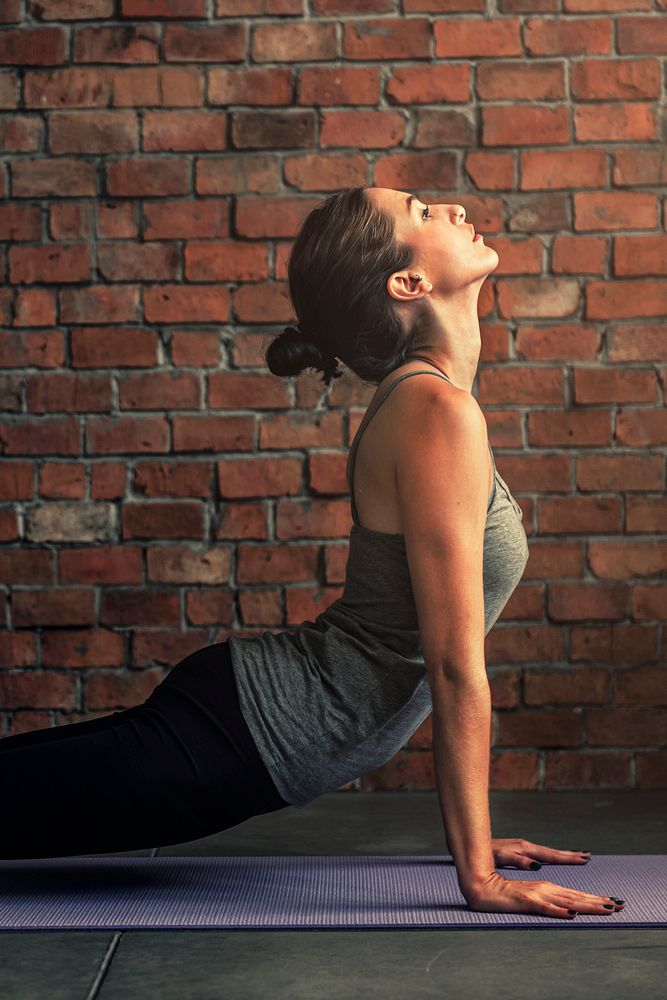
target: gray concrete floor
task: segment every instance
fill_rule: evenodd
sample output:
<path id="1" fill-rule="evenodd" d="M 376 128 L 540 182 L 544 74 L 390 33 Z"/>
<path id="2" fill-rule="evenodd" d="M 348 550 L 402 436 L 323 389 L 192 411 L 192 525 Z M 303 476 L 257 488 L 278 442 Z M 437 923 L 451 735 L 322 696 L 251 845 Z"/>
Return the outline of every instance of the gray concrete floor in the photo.
<path id="1" fill-rule="evenodd" d="M 364 1000 L 374 998 L 385 1000 L 538 1000 L 641 1000 L 665 996 L 667 969 L 667 928 L 575 928 L 570 924 L 562 930 L 529 929 L 296 931 L 252 931 L 0 932 L 0 997 L 5 1000 L 249 1000 Z M 121 852 L 128 855 L 284 855 L 448 854 L 436 793 L 371 793 L 337 792 L 319 798 L 303 810 L 290 809 L 254 818 L 235 828 L 201 840 L 151 851 Z M 602 854 L 664 853 L 667 846 L 667 792 L 604 791 L 567 793 L 491 792 L 492 834 L 497 837 L 522 837 L 550 846 Z"/>

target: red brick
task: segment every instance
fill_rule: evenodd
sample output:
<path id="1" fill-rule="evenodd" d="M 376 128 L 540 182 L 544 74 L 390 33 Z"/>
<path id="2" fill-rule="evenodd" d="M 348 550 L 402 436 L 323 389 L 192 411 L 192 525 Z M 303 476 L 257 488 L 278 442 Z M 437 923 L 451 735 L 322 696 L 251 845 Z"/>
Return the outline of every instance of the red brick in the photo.
<path id="1" fill-rule="evenodd" d="M 148 410 L 199 409 L 201 393 L 199 375 L 191 373 L 167 371 L 161 372 L 126 374 L 119 379 L 119 406 L 121 410 L 133 409 Z"/>
<path id="2" fill-rule="evenodd" d="M 182 366 L 213 367 L 220 363 L 220 338 L 217 331 L 188 330 L 173 330 L 171 337 L 171 359 L 172 365 Z"/>
<path id="3" fill-rule="evenodd" d="M 24 103 L 26 108 L 88 108 L 108 106 L 111 94 L 112 76 L 109 70 L 102 68 L 89 69 L 85 68 L 68 68 L 46 72 L 26 72 L 24 84 Z"/>
<path id="4" fill-rule="evenodd" d="M 187 162 L 181 158 L 144 157 L 140 159 L 119 160 L 108 164 L 106 168 L 108 194 L 128 197 L 140 197 L 161 196 L 188 193 L 190 189 L 189 170 Z"/>
<path id="5" fill-rule="evenodd" d="M 606 167 L 604 150 L 582 149 L 577 150 L 568 149 L 564 150 L 525 150 L 520 153 L 522 182 L 521 186 L 523 190 L 566 189 L 573 187 L 600 187 L 605 185 Z"/>
<path id="6" fill-rule="evenodd" d="M 247 58 L 248 28 L 244 22 L 211 26 L 195 26 L 191 27 L 171 25 L 165 25 L 163 42 L 166 61 L 188 61 L 201 62 L 210 61 L 222 63 L 239 62 Z"/>
<path id="7" fill-rule="evenodd" d="M 7 368 L 30 366 L 46 368 L 60 367 L 65 361 L 64 334 L 60 331 L 36 331 L 22 333 L 4 332 L 0 338 L 0 367 Z"/>
<path id="8" fill-rule="evenodd" d="M 475 134 L 476 128 L 465 113 L 461 111 L 444 109 L 425 109 L 417 112 L 416 119 L 416 128 L 412 143 L 415 149 L 432 148 L 446 142 L 454 146 L 473 146 L 476 141 Z M 388 131 L 380 119 L 378 123 L 383 131 Z"/>
<path id="9" fill-rule="evenodd" d="M 580 142 L 600 141 L 623 142 L 644 142 L 655 141 L 658 137 L 658 133 L 653 103 L 643 103 L 635 102 L 624 106 L 624 115 L 618 115 L 618 102 L 613 104 L 577 105 L 574 114 L 575 137 Z"/>
<path id="10" fill-rule="evenodd" d="M 116 70 L 113 76 L 113 93 L 112 104 L 117 107 L 145 107 L 150 106 L 179 107 L 200 106 L 203 102 L 203 77 L 201 71 L 193 67 L 142 67 Z"/>
<path id="11" fill-rule="evenodd" d="M 252 43 L 252 59 L 256 62 L 293 62 L 335 60 L 338 55 L 337 33 L 335 23 L 329 21 L 322 23 L 310 20 L 267 24 L 257 23 L 254 28 Z M 409 35 L 416 19 L 402 22 L 401 28 L 404 34 Z M 384 21 L 383 25 L 385 37 L 391 33 L 391 22 Z M 420 22 L 428 31 L 427 23 L 425 19 Z"/>
<path id="12" fill-rule="evenodd" d="M 47 157 L 38 159 L 22 158 L 11 163 L 12 181 L 12 192 L 15 197 L 85 196 L 96 194 L 96 172 L 94 164 L 77 159 Z"/>
<path id="13" fill-rule="evenodd" d="M 667 710 L 660 708 L 637 708 L 625 706 L 610 708 L 588 708 L 584 710 L 588 741 L 589 746 L 612 746 L 622 741 L 622 746 L 659 746 L 664 744 L 664 736 L 667 723 Z"/>
<path id="14" fill-rule="evenodd" d="M 112 17 L 114 13 L 114 0 L 81 0 L 74 4 L 69 0 L 29 0 L 30 9 L 32 14 L 36 19 L 46 21 L 76 20 L 106 18 Z"/>
<path id="15" fill-rule="evenodd" d="M 293 69 L 283 67 L 261 68 L 254 67 L 246 69 L 238 68 L 229 69 L 225 68 L 211 67 L 208 72 L 208 100 L 211 105 L 247 104 L 272 105 L 290 105 L 293 80 Z M 342 72 L 361 73 L 365 79 L 376 70 L 345 70 L 328 70 L 332 78 Z M 324 67 L 318 66 L 311 71 L 315 73 L 327 73 Z M 299 103 L 312 104 L 313 102 L 302 96 Z M 304 87 L 303 73 L 309 72 L 304 67 L 299 86 Z M 363 103 L 363 91 L 358 97 L 358 103 Z M 344 103 L 336 99 L 335 103 Z"/>
<path id="16" fill-rule="evenodd" d="M 47 244 L 39 247 L 29 246 L 10 246 L 9 255 L 10 281 L 17 284 L 82 282 L 90 280 L 92 266 L 89 246 L 85 244 Z"/>
<path id="17" fill-rule="evenodd" d="M 18 288 L 16 292 L 14 326 L 55 326 L 56 318 L 56 293 L 50 288 Z"/>
<path id="18" fill-rule="evenodd" d="M 136 237 L 138 232 L 134 202 L 96 202 L 97 220 L 97 236 L 101 239 L 131 239 Z"/>
<path id="19" fill-rule="evenodd" d="M 601 580 L 622 580 L 632 577 L 661 576 L 667 575 L 667 541 L 654 540 L 648 541 L 630 538 L 619 541 L 605 541 L 591 542 L 588 548 L 588 562 L 593 573 Z"/>
<path id="20" fill-rule="evenodd" d="M 403 143 L 406 124 L 405 118 L 401 112 L 369 109 L 334 112 L 322 112 L 320 144 L 323 148 L 339 146 L 354 146 L 360 148 L 385 148 L 397 146 Z"/>
<path id="21" fill-rule="evenodd" d="M 0 240 L 17 241 L 39 240 L 41 236 L 41 208 L 37 205 L 13 204 L 0 204 Z"/>
<path id="22" fill-rule="evenodd" d="M 17 74 L 13 72 L 0 72 L 0 108 L 10 110 L 16 108 L 18 104 L 17 91 Z"/>
<path id="23" fill-rule="evenodd" d="M 515 105 L 509 106 L 488 105 L 482 109 L 483 144 L 489 146 L 501 145 L 505 146 L 566 144 L 570 142 L 570 121 L 568 108 L 563 104 L 551 108 Z"/>
<path id="24" fill-rule="evenodd" d="M 138 320 L 139 300 L 139 287 L 135 285 L 111 286 L 98 285 L 77 289 L 65 289 L 60 292 L 60 318 L 63 323 L 87 324 L 104 321 L 111 324 Z"/>
<path id="25" fill-rule="evenodd" d="M 72 368 L 135 367 L 152 367 L 157 364 L 157 331 L 140 328 L 110 328 L 101 327 L 88 327 L 72 330 L 71 334 Z"/>
<path id="26" fill-rule="evenodd" d="M 607 356 L 609 361 L 650 361 L 654 363 L 658 361 L 667 361 L 667 340 L 662 322 L 652 326 L 634 323 L 624 323 L 617 326 L 610 324 L 607 334 Z"/>
<path id="27" fill-rule="evenodd" d="M 201 200 L 164 201 L 144 204 L 145 226 L 144 237 L 149 240 L 153 239 L 192 238 L 206 238 L 227 237 L 229 233 L 228 209 L 223 201 L 212 199 Z"/>
<path id="28" fill-rule="evenodd" d="M 179 255 L 177 243 L 152 242 L 129 245 L 121 244 L 98 244 L 98 268 L 101 275 L 108 280 L 113 281 L 172 279 L 178 278 L 179 266 Z"/>
<path id="29" fill-rule="evenodd" d="M 319 550 L 319 545 L 301 544 L 297 546 L 288 546 L 272 544 L 254 544 L 250 543 L 239 545 L 236 584 L 253 583 L 278 583 L 283 584 L 305 582 L 313 579 L 316 574 L 316 566 Z"/>
<path id="30" fill-rule="evenodd" d="M 574 393 L 573 398 L 577 405 L 608 403 L 609 404 L 634 403 L 656 403 L 659 399 L 660 389 L 655 371 L 651 368 L 634 368 L 629 370 L 585 368 L 580 368 L 574 371 Z M 624 407 L 622 413 L 633 412 Z"/>
<path id="31" fill-rule="evenodd" d="M 662 489 L 662 459 L 659 455 L 623 454 L 591 454 L 581 455 L 577 460 L 576 486 L 582 491 L 649 491 Z"/>
<path id="32" fill-rule="evenodd" d="M 76 112 L 52 112 L 49 121 L 49 149 L 55 153 L 118 153 L 134 151 L 137 147 L 138 137 L 136 115 L 130 111 L 78 111 Z"/>
<path id="33" fill-rule="evenodd" d="M 121 511 L 122 525 L 122 539 L 142 538 L 149 539 L 185 538 L 202 539 L 204 535 L 204 507 L 202 501 L 183 500 L 178 502 L 155 501 L 129 502 L 124 503 Z"/>
<path id="34" fill-rule="evenodd" d="M 618 36 L 618 50 L 620 54 L 638 53 L 642 55 L 649 53 L 664 54 L 666 45 L 665 24 L 664 19 L 637 14 L 633 16 L 620 19 L 617 26 Z"/>
<path id="35" fill-rule="evenodd" d="M 74 708 L 78 699 L 76 678 L 59 673 L 40 670 L 20 673 L 10 673 L 0 676 L 0 698 L 5 709 L 19 709 L 25 707 L 36 707 L 68 709 Z M 49 722 L 45 720 L 40 728 L 49 728 Z"/>
<path id="36" fill-rule="evenodd" d="M 53 581 L 54 559 L 54 553 L 41 549 L 10 549 L 4 551 L 0 550 L 0 583 L 12 585 L 41 584 L 49 584 Z"/>
<path id="37" fill-rule="evenodd" d="M 434 25 L 435 53 L 438 58 L 446 57 L 459 59 L 472 57 L 479 58 L 510 56 L 519 56 L 523 54 L 521 43 L 521 21 L 517 18 L 505 17 L 501 20 L 488 20 L 475 17 L 463 19 L 449 18 L 442 21 L 436 21 Z M 375 42 L 375 47 L 382 47 L 382 39 L 370 38 L 369 44 Z"/>
<path id="38" fill-rule="evenodd" d="M 0 29 L 0 65 L 54 65 L 63 64 L 66 60 L 65 43 L 65 32 L 59 28 L 21 28 L 17 29 Z"/>
<path id="39" fill-rule="evenodd" d="M 550 18 L 529 18 L 525 26 L 525 41 L 527 53 L 532 56 L 556 56 L 577 55 L 610 54 L 612 50 L 613 23 L 611 18 L 592 18 L 578 17 L 574 20 L 555 21 Z"/>
<path id="40" fill-rule="evenodd" d="M 255 110 L 253 111 L 235 111 L 232 116 L 232 135 L 233 145 L 237 148 L 278 149 L 287 147 L 302 148 L 311 148 L 316 142 L 316 117 L 313 110 L 297 110 L 265 111 Z"/>
<path id="41" fill-rule="evenodd" d="M 0 148 L 4 153 L 17 152 L 33 152 L 38 150 L 42 144 L 43 132 L 43 123 L 38 118 L 28 115 L 5 115 L 0 117 Z"/>
<path id="42" fill-rule="evenodd" d="M 239 608 L 242 620 L 245 625 L 257 626 L 262 624 L 273 625 L 280 625 L 283 621 L 283 616 L 281 596 L 281 588 L 272 588 L 274 589 L 249 590 L 242 593 L 239 597 Z"/>
<path id="43" fill-rule="evenodd" d="M 544 447 L 611 446 L 612 436 L 612 415 L 610 409 L 586 410 L 582 408 L 558 413 L 551 411 L 538 411 L 528 414 L 528 440 L 530 444 Z"/>
<path id="44" fill-rule="evenodd" d="M 226 134 L 227 116 L 225 112 L 197 111 L 184 112 L 174 111 L 147 112 L 143 115 L 143 149 L 149 152 L 158 151 L 223 150 L 227 148 Z"/>
<path id="45" fill-rule="evenodd" d="M 158 54 L 159 40 L 159 27 L 155 25 L 140 25 L 136 26 L 126 24 L 108 27 L 86 27 L 76 31 L 73 46 L 73 61 L 81 63 L 156 63 L 160 60 Z"/>
<path id="46" fill-rule="evenodd" d="M 30 462 L 13 462 L 3 461 L 3 475 L 0 479 L 0 500 L 5 501 L 12 500 L 31 499 L 33 495 L 34 463 Z"/>
<path id="47" fill-rule="evenodd" d="M 626 501 L 627 511 L 627 532 L 667 532 L 667 498 L 661 489 L 661 496 L 656 497 L 628 496 Z"/>
<path id="48" fill-rule="evenodd" d="M 664 166 L 664 161 L 661 161 L 659 147 L 645 148 L 629 146 L 625 148 L 618 146 L 614 159 L 614 165 L 612 169 L 612 180 L 616 185 L 624 187 L 642 184 L 660 184 L 665 175 Z"/>
<path id="49" fill-rule="evenodd" d="M 407 104 L 448 104 L 467 103 L 470 99 L 471 67 L 462 64 L 452 66 L 442 65 L 416 66 L 393 66 L 385 89 L 388 102 L 403 107 Z M 306 98 L 306 93 L 317 100 L 317 104 L 379 104 L 379 70 L 371 67 L 367 69 L 325 70 L 318 67 L 310 70 L 302 69 L 300 76 L 301 87 L 304 88 L 304 79 L 310 83 L 310 89 L 303 94 L 300 103 L 310 103 Z M 355 100 L 356 91 L 360 91 L 359 99 Z"/>
<path id="50" fill-rule="evenodd" d="M 187 631 L 162 631 L 155 629 L 134 628 L 132 636 L 132 666 L 144 668 L 154 663 L 163 664 L 167 666 L 174 666 L 177 662 L 206 645 L 209 640 L 209 632 L 191 630 Z"/>
<path id="51" fill-rule="evenodd" d="M 136 18 L 146 17 L 151 19 L 175 17 L 180 18 L 202 18 L 206 16 L 206 0 L 121 0 L 121 13 L 123 17 Z"/>
<path id="52" fill-rule="evenodd" d="M 573 98 L 578 102 L 590 100 L 595 101 L 614 99 L 618 101 L 635 101 L 641 99 L 658 99 L 660 91 L 660 67 L 658 62 L 645 59 L 611 59 L 582 59 L 572 63 L 570 68 L 572 93 Z"/>
<path id="53" fill-rule="evenodd" d="M 206 498 L 211 497 L 211 480 L 213 465 L 209 462 L 203 461 L 189 462 L 181 460 L 177 464 L 163 461 L 137 461 L 135 465 L 133 485 L 133 492 L 140 497 L 157 497 L 161 496 L 184 497 L 196 496 Z"/>
<path id="54" fill-rule="evenodd" d="M 56 462 L 44 462 L 39 471 L 39 479 L 38 492 L 40 496 L 49 499 L 83 499 L 85 495 L 85 469 L 80 463 Z M 50 579 L 43 582 L 51 582 Z"/>
<path id="55" fill-rule="evenodd" d="M 90 472 L 91 476 L 90 495 L 92 499 L 121 499 L 125 495 L 127 472 L 126 463 L 109 461 L 91 463 Z"/>
<path id="56" fill-rule="evenodd" d="M 164 452 L 169 450 L 169 430 L 166 416 L 117 416 L 92 416 L 87 419 L 86 435 L 88 452 L 98 454 L 121 454 L 155 452 Z"/>
<path id="57" fill-rule="evenodd" d="M 552 269 L 554 273 L 603 275 L 605 269 L 608 250 L 607 241 L 601 237 L 572 236 L 563 235 L 554 237 L 552 255 Z M 558 330 L 550 327 L 542 341 L 552 347 L 552 357 L 566 357 L 562 350 L 568 350 L 565 344 L 557 354 L 556 349 L 550 342 L 553 338 L 554 345 L 561 342 L 557 336 Z M 584 330 L 584 336 L 590 341 L 594 332 L 592 327 Z M 586 356 L 593 360 L 597 357 L 597 349 Z M 575 329 L 575 323 L 569 329 L 571 336 Z M 503 252 L 496 242 L 495 247 L 499 253 Z M 583 350 L 580 341 L 579 351 Z M 589 351 L 588 342 L 585 349 Z"/>
<path id="58" fill-rule="evenodd" d="M 42 417 L 26 417 L 3 421 L 0 425 L 0 453 L 7 455 L 42 455 L 49 454 L 78 455 L 80 431 L 79 419 L 63 417 L 52 418 Z"/>
<path id="59" fill-rule="evenodd" d="M 69 588 L 49 589 L 46 588 L 14 590 L 12 602 L 12 627 L 41 626 L 92 625 L 95 619 L 94 592 L 92 588 L 73 587 Z M 31 702 L 39 704 L 39 700 Z"/>
<path id="60" fill-rule="evenodd" d="M 651 278 L 646 280 L 633 279 L 626 281 L 609 279 L 588 282 L 585 290 L 586 302 L 585 309 L 588 320 L 662 316 L 667 310 L 667 283 Z"/>
<path id="61" fill-rule="evenodd" d="M 285 157 L 283 164 L 286 183 L 300 191 L 336 191 L 344 187 L 360 187 L 366 184 L 367 170 L 366 160 L 362 153 L 351 155 L 347 152 L 340 155 L 323 156 L 317 152 L 312 155 Z"/>
<path id="62" fill-rule="evenodd" d="M 212 286 L 192 288 L 179 285 L 162 284 L 146 286 L 144 293 L 144 305 L 146 321 L 150 323 L 209 322 L 229 322 L 230 297 L 229 290 L 225 287 Z"/>
<path id="63" fill-rule="evenodd" d="M 85 679 L 85 697 L 86 705 L 90 708 L 105 708 L 104 716 L 108 714 L 111 708 L 129 708 L 144 702 L 161 679 L 156 672 L 148 671 L 140 672 L 99 671 Z"/>
<path id="64" fill-rule="evenodd" d="M 168 590 L 148 589 L 144 587 L 135 589 L 127 588 L 103 591 L 99 619 L 101 625 L 123 627 L 138 624 L 143 626 L 178 625 L 180 620 L 179 594 L 172 589 Z"/>
<path id="65" fill-rule="evenodd" d="M 427 58 L 431 55 L 432 37 L 431 23 L 427 17 L 412 17 L 408 19 L 372 19 L 356 20 L 344 25 L 343 59 L 377 60 Z M 495 26 L 498 34 L 503 35 L 509 30 L 511 21 L 508 19 Z M 467 22 L 479 29 L 482 22 L 475 18 L 474 22 Z M 520 55 L 520 48 L 511 54 Z M 448 18 L 447 27 L 453 24 Z M 270 35 L 266 41 L 270 44 Z M 266 57 L 270 56 L 267 50 Z"/>
<path id="66" fill-rule="evenodd" d="M 57 203 L 50 206 L 50 231 L 54 240 L 73 240 L 90 237 L 92 233 L 92 205 L 88 203 L 65 202 L 67 203 Z"/>
<path id="67" fill-rule="evenodd" d="M 539 498 L 538 507 L 540 533 L 544 535 L 564 533 L 590 535 L 596 533 L 607 534 L 622 531 L 622 506 L 620 497 L 600 496 L 596 495 L 590 496 L 571 495 L 563 498 L 550 496 Z"/>
<path id="68" fill-rule="evenodd" d="M 143 567 L 142 552 L 139 546 L 108 545 L 103 547 L 66 549 L 59 552 L 59 582 L 65 584 L 77 583 L 86 584 L 129 585 L 143 583 Z"/>
<path id="69" fill-rule="evenodd" d="M 3 631 L 0 635 L 0 668 L 32 667 L 37 665 L 36 636 L 28 632 L 13 632 Z"/>
<path id="70" fill-rule="evenodd" d="M 207 415 L 189 416 L 176 414 L 172 417 L 173 435 L 173 451 L 206 451 L 211 452 L 232 450 L 237 451 L 249 451 L 253 446 L 255 427 L 254 417 L 211 416 Z"/>
<path id="71" fill-rule="evenodd" d="M 65 373 L 29 375 L 26 378 L 26 400 L 28 410 L 33 413 L 46 412 L 90 412 L 109 411 L 111 407 L 111 382 L 109 376 L 85 376 L 80 373 L 64 372 Z"/>
<path id="72" fill-rule="evenodd" d="M 631 613 L 633 620 L 642 621 L 647 620 L 664 621 L 667 604 L 667 584 L 661 582 L 657 584 L 636 584 L 633 589 Z"/>
<path id="73" fill-rule="evenodd" d="M 268 244 L 247 243 L 230 241 L 224 243 L 207 241 L 203 243 L 187 243 L 185 250 L 185 274 L 188 281 L 227 281 L 250 282 L 260 281 L 269 277 L 268 253 Z"/>
<path id="74" fill-rule="evenodd" d="M 547 751 L 544 755 L 544 789 L 592 789 L 598 791 L 602 786 L 606 789 L 613 787 L 628 787 L 630 779 L 630 754 L 625 752 L 610 753 L 566 751 Z"/>
<path id="75" fill-rule="evenodd" d="M 124 650 L 125 636 L 120 633 L 102 629 L 68 631 L 64 630 L 45 631 L 42 635 L 42 665 L 51 668 L 87 668 L 123 666 L 125 661 Z M 64 555 L 67 549 L 59 554 Z"/>
<path id="76" fill-rule="evenodd" d="M 229 579 L 232 559 L 231 545 L 224 545 L 194 549 L 185 545 L 178 546 L 159 546 L 147 551 L 147 579 L 151 582 L 177 584 L 198 584 L 219 586 L 222 581 Z M 229 602 L 233 609 L 233 599 Z"/>
<path id="77" fill-rule="evenodd" d="M 616 275 L 635 275 L 656 274 L 667 275 L 667 236 L 663 235 L 647 236 L 621 236 L 614 238 L 614 267 Z"/>
<path id="78" fill-rule="evenodd" d="M 454 153 L 450 151 L 440 152 L 421 152 L 393 153 L 384 157 L 380 156 L 376 161 L 374 181 L 376 185 L 400 188 L 404 189 L 409 181 L 410 187 L 421 187 L 439 190 L 445 188 L 455 189 L 457 184 L 458 170 Z M 486 198 L 485 204 L 490 200 Z"/>
<path id="79" fill-rule="evenodd" d="M 299 104 L 307 106 L 348 105 L 378 105 L 380 100 L 381 77 L 379 67 L 340 67 L 308 66 L 299 71 Z M 468 67 L 394 67 L 393 78 L 387 85 L 387 93 L 393 92 L 394 103 L 410 103 L 452 101 L 467 101 L 469 93 L 468 76 Z M 210 70 L 209 99 L 213 101 L 211 94 L 218 92 L 222 98 L 235 82 L 233 78 L 228 82 L 224 74 L 232 71 Z M 418 85 L 413 89 L 408 88 L 409 96 L 400 97 L 398 91 L 405 85 L 410 70 L 420 72 Z M 254 70 L 269 75 L 277 70 Z M 288 100 L 260 102 L 288 104 Z M 230 103 L 252 103 L 247 101 L 231 100 Z M 291 81 L 286 77 L 285 86 Z M 434 96 L 430 97 L 429 86 Z M 453 85 L 456 79 L 458 86 Z"/>
<path id="80" fill-rule="evenodd" d="M 476 86 L 479 97 L 485 101 L 508 100 L 524 100 L 526 94 L 530 93 L 533 100 L 552 101 L 566 99 L 566 65 L 558 61 L 551 62 L 541 61 L 536 65 L 524 60 L 489 59 L 480 62 L 476 68 Z"/>
<path id="81" fill-rule="evenodd" d="M 219 625 L 232 626 L 234 617 L 234 596 L 232 592 L 221 590 L 219 584 L 214 590 L 186 591 L 186 620 L 190 623 L 196 625 Z"/>

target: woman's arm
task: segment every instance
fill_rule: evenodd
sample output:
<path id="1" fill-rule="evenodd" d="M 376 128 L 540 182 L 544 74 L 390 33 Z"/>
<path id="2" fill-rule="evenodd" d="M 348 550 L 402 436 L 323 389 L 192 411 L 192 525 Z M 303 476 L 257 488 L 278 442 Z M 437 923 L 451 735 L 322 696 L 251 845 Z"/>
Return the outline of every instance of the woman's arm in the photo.
<path id="1" fill-rule="evenodd" d="M 488 439 L 484 417 L 471 394 L 438 385 L 409 400 L 396 433 L 396 473 L 398 498 L 410 576 L 418 617 L 422 650 L 433 696 L 433 748 L 439 798 L 448 844 L 456 866 L 460 886 L 465 896 L 494 871 L 488 799 L 491 699 L 484 658 L 485 630 L 483 564 L 488 497 Z"/>

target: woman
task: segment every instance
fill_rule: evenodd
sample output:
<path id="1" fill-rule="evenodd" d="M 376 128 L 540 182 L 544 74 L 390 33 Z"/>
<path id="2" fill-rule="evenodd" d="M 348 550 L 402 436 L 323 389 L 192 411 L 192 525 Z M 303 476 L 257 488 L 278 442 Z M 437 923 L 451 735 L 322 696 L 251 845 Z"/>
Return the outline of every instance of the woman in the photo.
<path id="1" fill-rule="evenodd" d="M 0 744 L 0 779 L 5 805 L 0 857 L 31 857 L 135 850 L 195 839 L 238 824 L 252 816 L 306 803 L 392 758 L 432 710 L 439 797 L 449 846 L 464 895 L 472 909 L 568 916 L 575 911 L 606 914 L 609 899 L 548 883 L 507 880 L 493 870 L 496 863 L 527 867 L 535 857 L 551 862 L 584 863 L 579 854 L 515 841 L 491 841 L 488 807 L 490 693 L 484 667 L 484 640 L 524 571 L 528 550 L 519 507 L 495 467 L 482 412 L 471 393 L 480 350 L 477 298 L 485 277 L 495 269 L 499 255 L 477 238 L 459 205 L 426 206 L 408 193 L 382 188 L 354 188 L 330 196 L 308 215 L 294 244 L 289 265 L 289 289 L 301 329 L 289 327 L 266 349 L 267 367 L 278 376 L 295 376 L 308 367 L 323 371 L 326 384 L 338 377 L 337 358 L 377 389 L 350 450 L 349 467 L 353 518 L 344 594 L 315 619 L 288 631 L 228 639 L 200 650 L 178 663 L 142 705 L 98 719 L 5 738 Z"/>

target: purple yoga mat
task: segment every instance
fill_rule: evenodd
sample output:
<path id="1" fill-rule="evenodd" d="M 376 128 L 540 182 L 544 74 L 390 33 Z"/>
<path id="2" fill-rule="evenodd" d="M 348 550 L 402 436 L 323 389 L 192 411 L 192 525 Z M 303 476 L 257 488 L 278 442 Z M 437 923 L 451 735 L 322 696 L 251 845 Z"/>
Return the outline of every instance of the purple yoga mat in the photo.
<path id="1" fill-rule="evenodd" d="M 469 909 L 460 892 L 451 855 L 287 856 L 84 856 L 23 860 L 0 860 L 0 928 L 5 930 L 239 929 L 459 928 L 576 927 L 620 928 L 664 926 L 667 922 L 667 855 L 597 855 L 585 866 L 545 865 L 537 872 L 506 868 L 497 869 L 506 879 L 544 880 L 601 895 L 612 895 L 626 899 L 625 910 L 606 916 L 580 914 L 572 919 L 516 914 L 475 912 Z"/>

